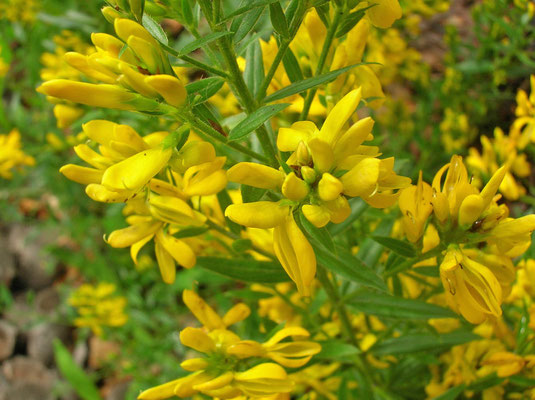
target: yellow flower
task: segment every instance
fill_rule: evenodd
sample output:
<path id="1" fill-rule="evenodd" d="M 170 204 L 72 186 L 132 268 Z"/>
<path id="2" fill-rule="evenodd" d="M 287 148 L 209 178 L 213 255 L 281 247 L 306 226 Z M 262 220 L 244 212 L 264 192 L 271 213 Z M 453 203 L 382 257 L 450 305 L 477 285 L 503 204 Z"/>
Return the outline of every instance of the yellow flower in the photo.
<path id="1" fill-rule="evenodd" d="M 463 254 L 462 250 L 449 249 L 443 261 L 440 266 L 440 274 L 445 291 L 448 303 L 455 310 L 460 313 L 470 322 L 476 324 L 483 322 L 487 316 L 492 315 L 497 317 L 501 315 L 502 290 L 500 285 L 494 274 L 485 266 L 473 260 L 469 257 Z"/>
<path id="2" fill-rule="evenodd" d="M 127 302 L 125 297 L 117 296 L 112 295 L 116 289 L 115 285 L 109 283 L 101 282 L 96 286 L 85 284 L 81 285 L 77 290 L 72 293 L 69 299 L 69 304 L 77 309 L 79 316 L 75 319 L 74 324 L 79 327 L 90 327 L 94 334 L 98 336 L 102 335 L 104 326 L 115 327 L 122 326 L 127 322 L 128 316 L 123 312 Z"/>
<path id="3" fill-rule="evenodd" d="M 433 208 L 431 204 L 431 200 L 433 192 L 431 186 L 423 181 L 422 176 L 422 172 L 420 171 L 418 183 L 402 190 L 399 199 L 399 207 L 403 215 L 402 223 L 404 231 L 408 239 L 412 242 L 416 242 L 422 237 L 427 220 L 432 212 Z"/>
<path id="4" fill-rule="evenodd" d="M 21 148 L 21 137 L 20 132 L 16 129 L 12 129 L 9 134 L 0 134 L 0 177 L 8 179 L 12 178 L 12 170 L 15 168 L 19 168 L 24 165 L 29 166 L 35 165 L 35 159 L 29 155 L 25 154 Z"/>
<path id="5" fill-rule="evenodd" d="M 221 317 L 198 296 L 192 291 L 187 290 L 182 293 L 185 304 L 203 324 L 203 328 L 186 327 L 180 334 L 180 340 L 185 345 L 206 356 L 189 359 L 181 363 L 182 368 L 192 373 L 188 376 L 151 388 L 141 393 L 137 399 L 150 400 L 166 399 L 175 396 L 183 398 L 193 396 L 199 393 L 219 399 L 234 399 L 243 396 L 247 398 L 263 398 L 291 392 L 294 384 L 280 364 L 289 366 L 304 365 L 312 356 L 321 350 L 317 343 L 300 341 L 279 343 L 290 335 L 308 337 L 308 332 L 301 328 L 287 328 L 277 333 L 267 342 L 263 344 L 252 341 L 244 341 L 226 328 L 230 325 L 242 320 L 248 316 L 249 310 L 244 304 L 238 304 Z M 279 363 L 257 363 L 264 358 L 270 358 Z M 250 366 L 248 359 L 256 365 Z"/>
<path id="6" fill-rule="evenodd" d="M 518 140 L 518 146 L 521 150 L 530 142 L 535 141 L 535 75 L 530 76 L 531 92 L 529 96 L 524 90 L 519 90 L 516 97 L 517 105 L 515 112 L 517 118 L 513 123 L 511 130 L 511 136 L 516 140 Z"/>
<path id="7" fill-rule="evenodd" d="M 368 11 L 367 9 L 367 14 L 373 24 L 378 27 L 383 28 L 387 28 L 391 26 L 395 20 L 401 18 L 402 14 L 402 10 L 398 0 L 374 0 L 373 2 L 371 1 L 367 3 L 372 6 Z"/>

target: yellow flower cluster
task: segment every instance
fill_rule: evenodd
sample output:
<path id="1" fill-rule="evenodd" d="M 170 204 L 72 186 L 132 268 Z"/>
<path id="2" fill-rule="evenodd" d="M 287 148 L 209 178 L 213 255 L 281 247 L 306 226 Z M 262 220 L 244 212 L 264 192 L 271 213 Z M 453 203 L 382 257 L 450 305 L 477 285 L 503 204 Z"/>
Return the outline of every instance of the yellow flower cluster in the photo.
<path id="1" fill-rule="evenodd" d="M 300 327 L 283 328 L 274 334 L 268 341 L 261 343 L 251 340 L 243 340 L 227 328 L 247 318 L 251 310 L 243 303 L 236 304 L 222 318 L 193 291 L 185 290 L 183 294 L 184 303 L 201 323 L 204 327 L 198 328 L 187 327 L 179 333 L 182 344 L 202 354 L 203 357 L 189 359 L 181 363 L 182 368 L 192 373 L 173 381 L 149 389 L 141 393 L 137 399 L 152 400 L 166 399 L 175 396 L 182 398 L 190 397 L 200 393 L 214 398 L 225 399 L 235 399 L 241 396 L 248 398 L 262 398 L 290 392 L 294 386 L 294 382 L 283 367 L 294 368 L 303 366 L 322 349 L 319 344 L 306 340 L 310 333 Z"/>
<path id="2" fill-rule="evenodd" d="M 114 295 L 116 288 L 112 283 L 99 282 L 96 286 L 89 284 L 83 284 L 75 291 L 71 295 L 69 299 L 69 304 L 77 309 L 79 316 L 74 320 L 74 324 L 78 327 L 89 327 L 95 335 L 101 336 L 103 332 L 103 327 L 116 327 L 123 326 L 128 320 L 128 315 L 124 312 L 127 302 L 125 297 Z"/>
<path id="3" fill-rule="evenodd" d="M 75 146 L 74 150 L 80 158 L 92 167 L 86 167 L 70 164 L 64 166 L 59 170 L 71 180 L 86 185 L 86 194 L 95 201 L 110 203 L 129 202 L 125 210 L 129 227 L 112 232 L 106 240 L 111 246 L 120 248 L 131 247 L 131 257 L 137 264 L 137 254 L 145 244 L 154 238 L 156 255 L 163 279 L 167 283 L 174 283 L 176 271 L 175 262 L 187 268 L 193 267 L 195 263 L 195 253 L 187 243 L 172 236 L 184 227 L 201 226 L 207 220 L 203 214 L 193 209 L 189 200 L 194 196 L 207 196 L 217 193 L 227 185 L 226 175 L 222 168 L 226 157 L 216 157 L 214 147 L 206 142 L 191 140 L 178 151 L 166 141 L 174 137 L 167 132 L 155 132 L 142 137 L 131 127 L 104 120 L 93 120 L 83 126 L 84 134 L 98 147 L 99 153 L 86 143 Z M 162 180 L 154 177 L 169 166 L 166 179 Z"/>
<path id="4" fill-rule="evenodd" d="M 35 159 L 29 155 L 25 154 L 21 148 L 21 137 L 20 133 L 17 129 L 13 129 L 7 134 L 0 134 L 0 177 L 7 179 L 9 179 L 13 177 L 12 171 L 14 168 L 18 168 L 25 165 L 27 166 L 31 166 L 35 165 Z"/>
<path id="5" fill-rule="evenodd" d="M 494 137 L 481 136 L 482 153 L 475 148 L 470 148 L 467 164 L 471 171 L 475 173 L 477 178 L 482 181 L 488 180 L 490 176 L 498 169 L 499 165 L 508 165 L 509 168 L 499 189 L 508 200 L 517 200 L 526 193 L 526 189 L 517 179 L 528 178 L 531 173 L 531 168 L 524 150 L 527 144 L 533 141 L 533 132 L 535 128 L 535 76 L 531 76 L 531 94 L 529 98 L 525 91 L 519 90 L 517 96 L 516 119 L 511 126 L 508 136 L 499 128 L 494 129 Z"/>
<path id="6" fill-rule="evenodd" d="M 227 174 L 230 181 L 259 188 L 280 191 L 284 199 L 277 202 L 263 201 L 231 205 L 225 211 L 225 215 L 235 222 L 248 227 L 268 229 L 273 228 L 275 254 L 302 295 L 309 296 L 311 284 L 315 275 L 316 261 L 313 249 L 295 221 L 293 211 L 299 209 L 310 223 L 320 228 L 331 222 L 341 224 L 349 215 L 351 210 L 347 198 L 360 197 L 373 207 L 382 208 L 391 206 L 396 202 L 398 195 L 395 190 L 409 186 L 410 179 L 398 176 L 393 170 L 394 158 L 379 159 L 379 148 L 361 144 L 372 138 L 373 120 L 369 117 L 361 120 L 346 129 L 344 127 L 351 117 L 361 100 L 361 89 L 348 93 L 330 112 L 320 130 L 310 121 L 295 122 L 290 128 L 280 128 L 276 142 L 280 151 L 292 153 L 286 161 L 288 168 L 282 171 L 265 165 L 253 163 L 239 163 L 230 168 Z"/>
<path id="7" fill-rule="evenodd" d="M 401 191 L 399 206 L 403 215 L 402 223 L 405 234 L 410 241 L 418 244 L 424 253 L 435 248 L 443 251 L 444 257 L 440 265 L 440 273 L 448 304 L 472 323 L 480 323 L 490 316 L 497 317 L 501 315 L 501 303 L 510 290 L 510 286 L 515 277 L 515 271 L 511 259 L 525 252 L 531 242 L 531 233 L 535 228 L 535 215 L 529 215 L 516 219 L 510 218 L 507 205 L 497 203 L 501 196 L 495 195 L 507 172 L 507 167 L 502 167 L 496 171 L 485 187 L 480 191 L 470 182 L 466 168 L 460 156 L 453 156 L 450 162 L 439 170 L 430 185 L 422 181 L 421 175 L 417 184 Z"/>
<path id="8" fill-rule="evenodd" d="M 3 0 L 0 4 L 0 20 L 7 20 L 13 22 L 17 22 L 21 23 L 30 24 L 34 22 L 37 14 L 41 7 L 40 2 L 35 0 Z"/>
<path id="9" fill-rule="evenodd" d="M 181 107 L 186 100 L 186 91 L 183 84 L 176 76 L 159 44 L 143 26 L 129 19 L 117 18 L 113 21 L 117 38 L 104 33 L 93 33 L 91 39 L 97 51 L 88 55 L 75 52 L 67 52 L 64 57 L 67 63 L 95 83 L 80 82 L 67 79 L 54 79 L 46 82 L 36 90 L 52 97 L 91 106 L 129 110 L 135 110 L 156 112 L 159 108 L 161 100 L 173 107 Z"/>

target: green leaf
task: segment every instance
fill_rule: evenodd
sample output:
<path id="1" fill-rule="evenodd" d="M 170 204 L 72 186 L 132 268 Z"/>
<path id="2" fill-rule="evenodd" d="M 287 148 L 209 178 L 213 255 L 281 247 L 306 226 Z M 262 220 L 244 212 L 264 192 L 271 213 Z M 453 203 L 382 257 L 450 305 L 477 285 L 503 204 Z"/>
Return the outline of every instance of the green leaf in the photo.
<path id="1" fill-rule="evenodd" d="M 368 63 L 359 63 L 339 69 L 314 77 L 295 82 L 288 86 L 275 92 L 268 96 L 263 101 L 266 103 L 271 102 L 285 98 L 312 88 L 333 80 L 340 75 L 358 66 L 370 64 Z"/>
<path id="2" fill-rule="evenodd" d="M 360 349 L 359 349 L 354 346 L 340 341 L 334 340 L 319 342 L 322 348 L 320 353 L 314 356 L 315 359 L 324 360 L 333 360 L 348 361 L 348 358 L 357 355 L 361 353 Z"/>
<path id="3" fill-rule="evenodd" d="M 261 85 L 264 78 L 264 72 L 261 47 L 259 42 L 260 41 L 256 40 L 247 47 L 246 56 L 246 66 L 244 74 L 244 79 L 248 87 L 253 94 L 256 94 Z"/>
<path id="4" fill-rule="evenodd" d="M 222 275 L 242 282 L 261 283 L 276 283 L 289 281 L 289 278 L 282 267 L 277 262 L 260 261 L 250 258 L 245 259 L 214 257 L 198 257 L 196 266 L 218 273 Z"/>
<path id="5" fill-rule="evenodd" d="M 298 62 L 294 54 L 290 48 L 288 48 L 285 53 L 282 60 L 285 70 L 289 78 L 292 83 L 300 81 L 304 79 L 303 74 L 301 70 Z"/>
<path id="6" fill-rule="evenodd" d="M 278 104 L 263 106 L 248 116 L 243 120 L 229 132 L 229 141 L 243 140 L 251 133 L 262 125 L 268 120 L 290 105 L 285 103 L 283 104 Z"/>
<path id="7" fill-rule="evenodd" d="M 335 37 L 340 38 L 353 29 L 356 25 L 363 17 L 368 9 L 376 5 L 377 4 L 373 4 L 373 5 L 363 8 L 349 14 L 343 19 L 340 25 L 337 30 Z"/>
<path id="8" fill-rule="evenodd" d="M 176 233 L 172 235 L 177 238 L 181 238 L 192 237 L 201 235 L 205 233 L 210 229 L 206 227 L 197 227 L 191 226 L 193 227 L 187 227 L 180 230 Z"/>
<path id="9" fill-rule="evenodd" d="M 204 46 L 222 37 L 227 36 L 232 34 L 232 32 L 225 31 L 227 32 L 214 32 L 202 37 L 186 45 L 178 52 L 177 57 L 183 56 L 188 54 L 203 46 Z"/>
<path id="10" fill-rule="evenodd" d="M 229 195 L 226 189 L 217 193 L 217 198 L 222 211 L 224 212 L 229 205 L 233 204 L 232 200 Z M 240 235 L 242 229 L 240 225 L 232 221 L 227 217 L 225 215 L 225 218 L 227 225 L 232 232 L 238 235 Z"/>
<path id="11" fill-rule="evenodd" d="M 257 0 L 253 1 L 249 1 L 247 5 L 244 6 L 237 9 L 227 16 L 224 17 L 221 22 L 222 23 L 226 22 L 235 17 L 242 14 L 249 12 L 249 11 L 259 7 L 264 7 L 269 4 L 272 3 L 278 2 L 280 0 Z"/>
<path id="12" fill-rule="evenodd" d="M 455 400 L 466 388 L 466 384 L 463 383 L 463 384 L 456 386 L 453 387 L 448 390 L 440 395 L 432 399 L 435 400 Z"/>
<path id="13" fill-rule="evenodd" d="M 523 376 L 515 375 L 513 376 L 508 377 L 509 382 L 514 385 L 527 388 L 531 388 L 535 387 L 535 379 L 533 378 L 528 378 Z"/>
<path id="14" fill-rule="evenodd" d="M 265 189 L 257 188 L 250 186 L 242 184 L 240 188 L 241 193 L 243 202 L 245 203 L 249 203 L 259 201 L 266 192 L 267 190 Z"/>
<path id="15" fill-rule="evenodd" d="M 411 258 L 416 256 L 416 251 L 412 244 L 393 238 L 385 236 L 372 236 L 372 239 L 387 248 L 399 255 L 407 258 Z"/>
<path id="16" fill-rule="evenodd" d="M 145 14 L 142 18 L 142 24 L 147 30 L 150 34 L 160 42 L 168 46 L 168 40 L 167 36 L 159 24 L 153 19 L 149 16 Z"/>
<path id="17" fill-rule="evenodd" d="M 336 253 L 335 245 L 331 236 L 329 232 L 326 228 L 318 228 L 313 225 L 304 215 L 301 211 L 299 214 L 300 223 L 308 234 L 317 244 L 334 253 Z"/>
<path id="18" fill-rule="evenodd" d="M 286 19 L 285 15 L 279 2 L 274 2 L 269 5 L 270 17 L 271 22 L 274 29 L 279 34 L 283 37 L 287 38 L 290 36 Z"/>
<path id="19" fill-rule="evenodd" d="M 191 26 L 194 21 L 193 12 L 189 0 L 181 0 L 181 7 L 182 15 L 186 24 L 186 25 Z"/>
<path id="20" fill-rule="evenodd" d="M 54 352 L 56 364 L 62 375 L 70 384 L 80 397 L 85 400 L 102 400 L 102 399 L 96 386 L 83 370 L 74 361 L 70 353 L 58 339 L 54 339 Z"/>
<path id="21" fill-rule="evenodd" d="M 321 247 L 318 247 L 314 249 L 319 263 L 329 270 L 342 276 L 348 280 L 362 285 L 367 287 L 376 289 L 383 292 L 388 290 L 385 283 L 377 274 L 358 259 L 343 249 L 339 247 L 336 248 L 337 255 L 333 254 L 332 252 Z"/>
<path id="22" fill-rule="evenodd" d="M 252 245 L 252 241 L 249 239 L 237 239 L 231 245 L 233 250 L 239 253 L 242 253 L 246 251 L 251 249 Z"/>
<path id="23" fill-rule="evenodd" d="M 357 310 L 365 313 L 383 317 L 407 319 L 421 319 L 426 320 L 432 318 L 449 318 L 457 316 L 452 311 L 446 308 L 431 304 L 421 301 L 366 291 L 360 293 L 356 296 L 349 299 L 345 304 Z"/>
<path id="24" fill-rule="evenodd" d="M 248 33 L 252 31 L 253 28 L 256 24 L 262 14 L 264 10 L 265 6 L 256 8 L 247 13 L 243 18 L 240 23 L 235 32 L 233 39 L 233 43 L 238 43 L 247 36 Z"/>
<path id="25" fill-rule="evenodd" d="M 439 335 L 419 333 L 411 333 L 400 337 L 387 339 L 373 346 L 371 350 L 376 356 L 406 354 L 424 351 L 433 352 L 439 352 L 450 347 L 476 340 L 481 338 L 477 335 L 468 331 L 457 331 Z"/>
<path id="26" fill-rule="evenodd" d="M 189 98 L 190 96 L 193 101 L 195 97 L 200 96 L 200 99 L 197 99 L 195 104 L 201 103 L 207 100 L 218 92 L 224 84 L 225 81 L 219 77 L 208 77 L 210 78 L 200 79 L 186 85 L 186 88 Z"/>

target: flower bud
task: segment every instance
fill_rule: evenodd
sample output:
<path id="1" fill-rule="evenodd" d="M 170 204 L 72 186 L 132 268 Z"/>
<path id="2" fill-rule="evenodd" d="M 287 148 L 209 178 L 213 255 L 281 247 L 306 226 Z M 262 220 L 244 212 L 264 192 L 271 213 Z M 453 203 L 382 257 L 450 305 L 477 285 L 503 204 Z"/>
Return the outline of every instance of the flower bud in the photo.
<path id="1" fill-rule="evenodd" d="M 335 200 L 340 194 L 343 190 L 343 186 L 341 182 L 335 177 L 328 173 L 324 173 L 319 183 L 318 188 L 318 193 L 320 198 L 324 201 L 328 201 Z"/>
<path id="2" fill-rule="evenodd" d="M 316 181 L 317 177 L 317 175 L 314 169 L 310 167 L 306 166 L 302 166 L 301 169 L 301 174 L 303 178 L 308 184 L 312 184 Z"/>
<path id="3" fill-rule="evenodd" d="M 305 166 L 309 164 L 311 160 L 311 157 L 306 145 L 302 140 L 298 145 L 296 152 L 296 156 L 297 162 L 300 165 Z"/>

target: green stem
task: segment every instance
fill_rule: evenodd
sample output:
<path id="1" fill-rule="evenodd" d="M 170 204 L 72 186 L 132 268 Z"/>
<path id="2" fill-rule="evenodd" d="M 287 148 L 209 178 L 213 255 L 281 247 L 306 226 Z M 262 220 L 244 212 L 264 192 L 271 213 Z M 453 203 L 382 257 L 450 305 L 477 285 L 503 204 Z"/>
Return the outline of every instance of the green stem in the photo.
<path id="1" fill-rule="evenodd" d="M 218 40 L 221 51 L 229 72 L 229 83 L 240 103 L 248 115 L 252 113 L 257 109 L 257 105 L 252 95 L 246 85 L 236 59 L 236 55 L 226 36 Z M 264 126 L 261 126 L 256 130 L 257 136 L 266 156 L 268 157 L 270 165 L 275 167 L 279 165 L 277 158 L 275 149 Z"/>
<path id="2" fill-rule="evenodd" d="M 244 154 L 248 156 L 264 163 L 266 163 L 269 161 L 264 156 L 252 150 L 247 147 L 234 142 L 228 142 L 224 136 L 219 132 L 213 128 L 208 124 L 193 116 L 194 115 L 181 114 L 179 118 L 191 124 L 192 127 L 199 133 L 205 136 L 213 139 Z"/>
<path id="3" fill-rule="evenodd" d="M 318 266 L 317 271 L 317 278 L 321 283 L 332 303 L 335 306 L 346 337 L 353 346 L 359 349 L 360 347 L 353 332 L 353 329 L 351 325 L 347 311 L 344 305 L 340 300 L 340 296 L 337 289 L 330 280 L 325 269 L 321 266 Z M 355 366 L 362 374 L 371 385 L 373 380 L 370 374 L 368 365 L 364 359 L 358 355 L 354 357 Z"/>
<path id="4" fill-rule="evenodd" d="M 318 76 L 322 74 L 333 40 L 339 24 L 344 14 L 344 11 L 338 8 L 335 8 L 335 16 L 328 29 L 326 37 L 323 46 L 315 73 L 315 76 Z M 316 93 L 317 89 L 310 89 L 307 94 L 305 100 L 303 109 L 300 115 L 300 120 L 306 120 L 314 97 Z"/>

